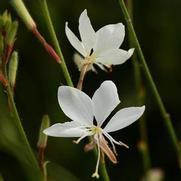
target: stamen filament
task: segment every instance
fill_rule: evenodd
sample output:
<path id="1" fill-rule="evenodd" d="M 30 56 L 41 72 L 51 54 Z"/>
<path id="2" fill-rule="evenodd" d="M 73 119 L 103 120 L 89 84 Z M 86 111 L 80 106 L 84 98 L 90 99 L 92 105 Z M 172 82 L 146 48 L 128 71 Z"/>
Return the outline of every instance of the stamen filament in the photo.
<path id="1" fill-rule="evenodd" d="M 86 133 L 88 134 L 83 134 L 81 137 L 76 140 L 72 141 L 74 142 L 72 143 L 79 144 L 81 140 L 90 135 L 91 134 Z"/>
<path id="2" fill-rule="evenodd" d="M 98 137 L 97 139 L 95 134 L 95 138 L 97 142 L 98 156 L 96 166 L 95 172 L 92 174 L 92 177 L 96 177 L 98 180 L 99 176 L 98 169 L 99 169 L 100 157 L 100 152 L 101 154 L 100 150 L 100 146 L 99 139 Z"/>
<path id="3" fill-rule="evenodd" d="M 104 134 L 109 140 L 118 145 L 123 146 L 127 148 L 129 148 L 129 146 L 124 143 L 120 141 L 116 141 L 111 135 L 104 131 L 103 132 Z"/>
<path id="4" fill-rule="evenodd" d="M 115 154 L 116 155 L 117 155 L 117 151 L 115 146 L 112 140 L 113 139 L 110 139 L 109 135 L 105 132 L 102 133 L 106 136 L 106 139 L 107 137 L 110 142 L 112 146 L 113 150 L 113 151 Z"/>

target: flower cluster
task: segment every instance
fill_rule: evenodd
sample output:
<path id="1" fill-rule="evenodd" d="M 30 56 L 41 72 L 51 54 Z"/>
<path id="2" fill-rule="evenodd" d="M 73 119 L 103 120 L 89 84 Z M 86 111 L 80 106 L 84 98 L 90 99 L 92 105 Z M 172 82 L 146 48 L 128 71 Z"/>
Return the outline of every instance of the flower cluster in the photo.
<path id="1" fill-rule="evenodd" d="M 86 137 L 92 137 L 92 141 L 84 147 L 86 150 L 90 150 L 96 147 L 98 152 L 98 157 L 95 171 L 92 176 L 98 178 L 99 178 L 98 170 L 101 156 L 101 153 L 106 155 L 113 163 L 117 163 L 115 143 L 117 145 L 128 147 L 127 145 L 120 141 L 116 141 L 110 134 L 110 133 L 127 127 L 141 117 L 145 109 L 145 106 L 139 107 L 130 107 L 119 110 L 110 120 L 106 125 L 106 120 L 113 110 L 117 107 L 120 102 L 116 86 L 112 81 L 104 81 L 94 94 L 92 99 L 86 94 L 80 90 L 69 86 L 60 86 L 58 90 L 58 101 L 61 108 L 65 115 L 73 121 L 62 123 L 57 123 L 46 129 L 43 131 L 47 135 L 57 137 L 78 137 L 78 139 L 74 142 L 78 144 L 80 141 Z M 119 48 L 124 39 L 125 33 L 124 25 L 121 23 L 107 25 L 103 27 L 96 32 L 94 30 L 87 15 L 87 11 L 85 9 L 81 14 L 79 20 L 79 29 L 81 40 L 81 42 L 69 28 L 67 22 L 65 28 L 68 39 L 72 45 L 78 52 L 75 56 L 75 60 L 80 71 L 85 73 L 83 68 L 86 64 L 87 68 L 86 71 L 91 70 L 95 71 L 93 64 L 98 65 L 101 69 L 106 70 L 105 67 L 109 68 L 112 65 L 116 65 L 124 63 L 128 59 L 130 58 L 134 51 L 133 49 L 126 51 Z M 79 80 L 83 82 L 83 77 Z M 112 147 L 108 147 L 110 143 Z M 83 86 L 77 86 L 80 88 Z"/>

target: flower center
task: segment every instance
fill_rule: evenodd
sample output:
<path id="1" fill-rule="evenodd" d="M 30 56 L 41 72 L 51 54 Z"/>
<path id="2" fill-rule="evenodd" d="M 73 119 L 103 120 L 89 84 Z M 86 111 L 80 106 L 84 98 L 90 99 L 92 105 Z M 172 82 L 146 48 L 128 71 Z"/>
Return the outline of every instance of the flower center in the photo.
<path id="1" fill-rule="evenodd" d="M 90 129 L 93 135 L 97 134 L 102 133 L 102 129 L 100 127 L 96 126 L 92 127 Z"/>
<path id="2" fill-rule="evenodd" d="M 86 57 L 85 58 L 84 66 L 86 64 L 93 64 L 95 61 L 95 57 L 92 53 L 92 55 L 90 55 Z"/>

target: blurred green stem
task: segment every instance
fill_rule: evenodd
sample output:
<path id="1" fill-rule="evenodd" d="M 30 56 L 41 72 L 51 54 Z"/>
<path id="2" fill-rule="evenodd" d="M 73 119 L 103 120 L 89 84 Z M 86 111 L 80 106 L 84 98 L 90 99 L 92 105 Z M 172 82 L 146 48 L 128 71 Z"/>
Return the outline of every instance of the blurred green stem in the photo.
<path id="1" fill-rule="evenodd" d="M 156 102 L 157 103 L 161 113 L 166 127 L 170 136 L 172 142 L 177 154 L 180 168 L 181 168 L 181 151 L 177 137 L 171 121 L 170 117 L 165 108 L 163 103 L 156 86 L 154 82 L 151 74 L 146 62 L 136 34 L 129 14 L 125 5 L 124 0 L 118 0 L 120 6 L 125 19 L 127 24 L 128 29 L 132 38 L 134 46 L 138 55 L 138 57 L 142 65 L 142 68 L 146 78 L 148 82 L 153 93 L 154 98 Z"/>
<path id="2" fill-rule="evenodd" d="M 4 180 L 1 174 L 0 175 L 0 181 L 4 181 Z"/>
<path id="3" fill-rule="evenodd" d="M 62 61 L 62 63 L 60 65 L 64 75 L 67 83 L 69 86 L 73 86 L 73 82 L 72 81 L 68 70 L 66 65 L 65 60 L 60 47 L 56 34 L 54 28 L 50 15 L 46 0 L 39 0 L 42 12 L 45 19 L 46 24 L 51 38 L 52 43 L 56 51 L 60 57 Z"/>
<path id="4" fill-rule="evenodd" d="M 60 47 L 59 44 L 54 28 L 50 15 L 47 4 L 46 0 L 39 0 L 43 14 L 44 15 L 48 30 L 49 30 L 50 36 L 52 40 L 52 44 L 54 45 L 55 49 L 58 53 L 61 58 L 62 62 L 62 64 L 60 64 L 63 71 L 63 73 L 66 79 L 67 83 L 69 86 L 73 86 L 73 84 L 68 70 L 66 66 L 64 58 Z M 104 162 L 101 162 L 101 174 L 103 178 L 104 181 L 110 181 L 105 164 Z M 98 153 L 94 152 L 96 156 L 97 158 L 97 154 Z"/>
<path id="5" fill-rule="evenodd" d="M 27 150 L 24 150 L 24 153 L 27 153 L 26 158 L 29 163 L 27 166 L 23 165 L 27 168 L 24 170 L 28 173 L 30 174 L 26 176 L 28 176 L 30 181 L 36 180 L 37 181 L 41 181 L 42 179 L 42 177 L 40 169 L 38 165 L 38 163 L 28 141 L 22 125 L 19 116 L 14 100 L 13 96 L 13 92 L 10 86 L 10 84 L 8 84 L 6 88 L 6 90 L 8 97 L 9 104 L 9 108 L 13 115 L 13 117 L 14 123 L 20 135 L 23 142 L 21 143 L 22 147 L 24 145 L 26 146 L 22 148 Z M 5 76 L 8 81 L 8 77 L 6 67 L 5 69 Z"/>
<path id="6" fill-rule="evenodd" d="M 146 122 L 144 115 L 143 117 L 141 117 L 139 122 L 140 138 L 141 139 L 139 144 L 138 147 L 142 155 L 144 171 L 145 171 L 146 174 L 151 167 L 150 154 L 149 156 L 148 143 L 147 135 Z M 141 72 L 139 63 L 137 57 L 136 53 L 134 53 L 132 57 L 134 70 L 135 85 L 136 89 L 137 97 L 136 101 L 138 105 L 143 105 L 145 101 L 145 90 L 142 83 Z M 133 22 L 133 1 L 131 0 L 127 0 L 126 2 L 128 11 Z M 130 31 L 129 33 L 129 41 L 130 47 L 132 47 L 134 46 L 134 42 L 132 38 Z"/>
<path id="7" fill-rule="evenodd" d="M 101 174 L 103 178 L 104 181 L 110 181 L 110 180 L 107 170 L 105 160 L 101 160 L 100 167 Z"/>

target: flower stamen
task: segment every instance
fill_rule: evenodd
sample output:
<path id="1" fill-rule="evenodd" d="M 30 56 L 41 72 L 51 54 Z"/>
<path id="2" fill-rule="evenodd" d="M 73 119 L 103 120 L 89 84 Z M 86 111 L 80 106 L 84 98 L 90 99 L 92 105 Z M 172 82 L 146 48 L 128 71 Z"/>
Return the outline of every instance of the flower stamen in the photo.
<path id="1" fill-rule="evenodd" d="M 86 133 L 84 134 L 79 138 L 78 139 L 73 141 L 73 143 L 78 144 L 79 144 L 81 140 L 88 136 L 90 136 L 90 133 Z"/>
<path id="2" fill-rule="evenodd" d="M 94 137 L 97 143 L 98 155 L 96 166 L 95 172 L 92 174 L 93 179 L 94 177 L 98 179 L 99 177 L 98 168 L 99 170 L 100 156 L 100 152 L 101 154 L 100 149 L 99 137 L 98 139 L 97 136 L 98 136 L 97 133 Z"/>
<path id="3" fill-rule="evenodd" d="M 107 139 L 109 139 L 110 142 L 112 146 L 113 152 L 116 154 L 114 155 L 118 155 L 117 152 L 116 148 L 112 140 L 113 139 L 110 139 L 109 135 L 106 134 L 108 133 L 103 132 L 103 133 Z"/>
<path id="4" fill-rule="evenodd" d="M 112 136 L 104 131 L 103 132 L 103 133 L 110 141 L 111 142 L 114 144 L 114 143 L 118 145 L 123 146 L 127 148 L 129 148 L 129 146 L 124 143 L 120 141 L 116 141 Z M 115 147 L 115 146 L 114 145 L 114 147 Z M 114 148 L 113 147 L 113 149 L 114 149 Z"/>

